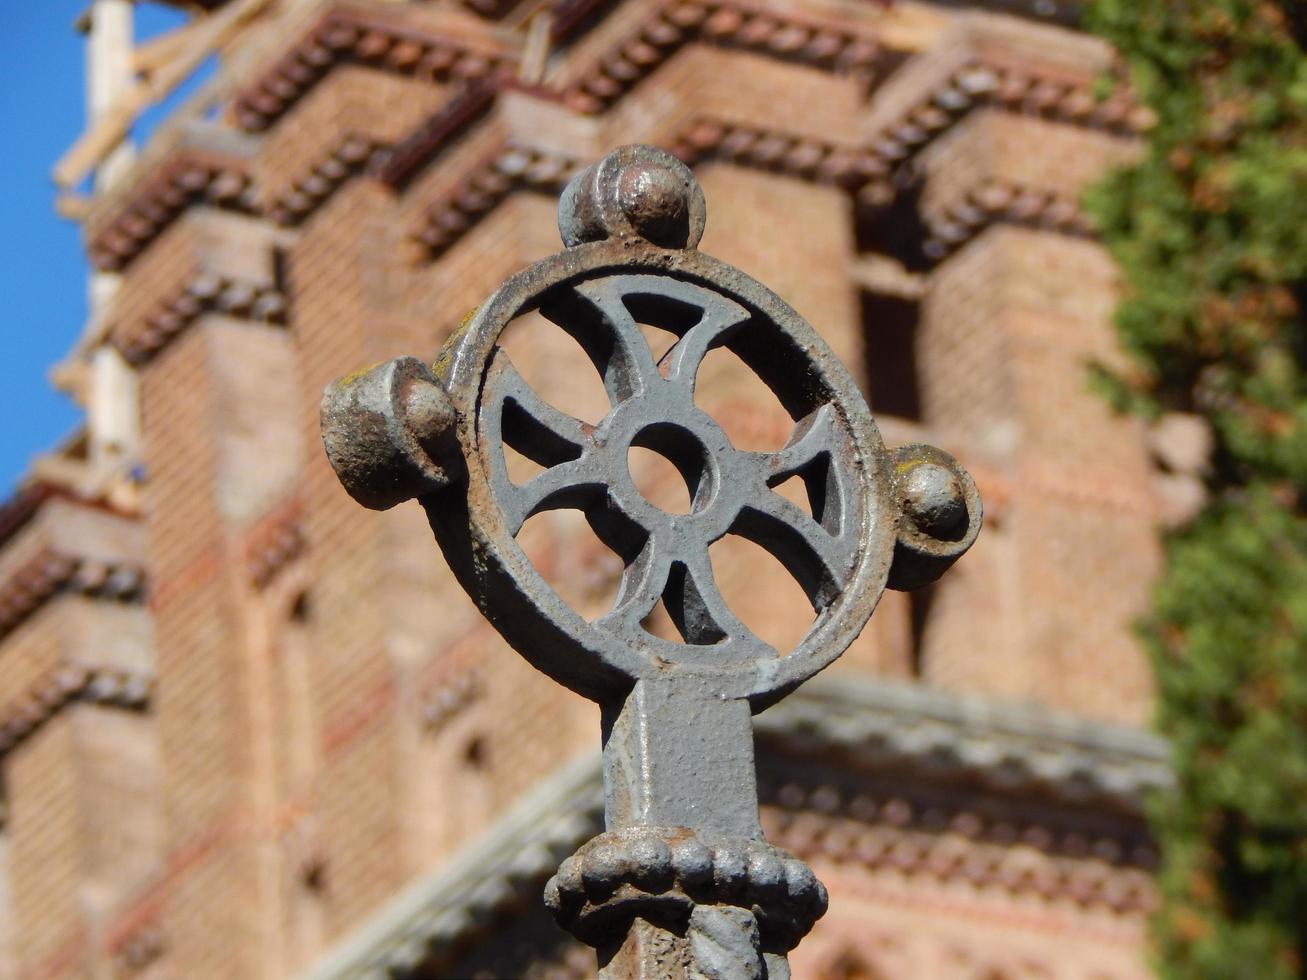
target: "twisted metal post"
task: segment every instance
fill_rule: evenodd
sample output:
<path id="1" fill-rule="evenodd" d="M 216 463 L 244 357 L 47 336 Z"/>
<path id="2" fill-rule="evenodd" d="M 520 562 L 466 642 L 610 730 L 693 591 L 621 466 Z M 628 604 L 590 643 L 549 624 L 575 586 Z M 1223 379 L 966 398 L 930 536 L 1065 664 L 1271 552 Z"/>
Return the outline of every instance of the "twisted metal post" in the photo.
<path id="1" fill-rule="evenodd" d="M 562 863 L 544 896 L 560 924 L 596 949 L 605 979 L 788 978 L 787 954 L 826 910 L 827 893 L 802 861 L 765 842 L 759 821 L 751 717 L 837 658 L 862 629 L 885 587 L 911 589 L 934 580 L 971 545 L 980 529 L 982 507 L 973 481 L 951 456 L 923 444 L 887 451 L 854 381 L 812 328 L 770 291 L 741 272 L 698 252 L 706 205 L 694 177 L 679 161 L 652 147 L 627 145 L 576 176 L 562 194 L 559 225 L 566 248 L 507 281 L 449 342 L 432 369 L 411 356 L 351 376 L 327 387 L 322 408 L 324 443 L 341 482 L 361 504 L 378 509 L 419 498 L 451 569 L 495 628 L 534 666 L 601 705 L 608 829 Z M 626 565 L 613 609 L 588 623 L 546 584 L 515 540 L 524 523 L 536 513 L 575 508 Z M 795 650 L 776 650 L 729 610 L 715 579 L 707 548 L 726 534 L 742 535 L 770 551 L 805 590 L 817 618 Z M 510 321 L 535 310 L 577 339 L 602 377 L 611 407 L 602 422 L 590 426 L 554 408 L 528 385 L 498 342 Z M 743 452 L 694 400 L 699 365 L 716 346 L 734 351 L 772 389 L 795 422 L 789 442 L 775 452 Z M 657 450 L 679 469 L 692 495 L 688 514 L 668 514 L 643 497 L 630 474 L 626 455 L 633 445 Z M 679 643 L 654 636 L 642 624 L 661 599 L 680 635 Z M 540 464 L 544 471 L 522 484 L 509 478 L 505 446 Z M 665 327 L 679 340 L 656 362 L 638 324 Z M 782 497 L 775 489 L 795 475 L 808 487 L 808 512 Z"/>

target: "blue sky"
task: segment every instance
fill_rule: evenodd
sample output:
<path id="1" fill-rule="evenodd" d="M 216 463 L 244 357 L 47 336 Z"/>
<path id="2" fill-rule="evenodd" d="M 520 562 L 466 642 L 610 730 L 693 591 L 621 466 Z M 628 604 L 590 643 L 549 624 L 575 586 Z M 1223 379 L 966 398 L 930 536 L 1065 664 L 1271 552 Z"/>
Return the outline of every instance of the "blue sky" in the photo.
<path id="1" fill-rule="evenodd" d="M 90 0 L 45 0 L 39 3 L 0 2 L 0 132 L 4 133 L 0 164 L 0 249 L 0 296 L 4 297 L 0 334 L 6 365 L 6 381 L 0 393 L 0 500 L 10 495 L 33 455 L 49 447 L 77 425 L 81 413 L 67 398 L 54 391 L 47 381 L 48 368 L 68 351 L 82 330 L 86 314 L 86 269 L 76 224 L 60 219 L 53 211 L 53 187 L 48 175 L 54 163 L 82 131 L 84 116 L 83 42 L 72 26 Z M 142 2 L 138 9 L 138 36 L 147 36 L 180 22 L 177 12 Z M 165 106 L 146 117 L 143 128 L 169 108 Z"/>

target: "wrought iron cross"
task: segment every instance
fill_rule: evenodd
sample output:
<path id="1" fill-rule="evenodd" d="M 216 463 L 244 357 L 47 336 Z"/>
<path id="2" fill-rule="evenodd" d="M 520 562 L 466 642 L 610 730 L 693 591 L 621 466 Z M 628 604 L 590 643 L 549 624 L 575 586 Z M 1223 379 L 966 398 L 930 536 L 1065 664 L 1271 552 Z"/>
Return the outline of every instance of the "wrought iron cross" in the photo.
<path id="1" fill-rule="evenodd" d="M 322 425 L 328 455 L 345 488 L 363 505 L 378 509 L 419 498 L 450 567 L 492 625 L 533 665 L 602 707 L 607 830 L 565 860 L 547 886 L 545 899 L 562 926 L 597 949 L 605 978 L 788 978 L 787 954 L 826 909 L 827 893 L 803 862 L 766 842 L 759 824 L 751 714 L 780 699 L 841 654 L 864 626 L 885 587 L 912 589 L 935 579 L 973 543 L 981 525 L 981 506 L 974 482 L 949 454 L 919 443 L 887 451 L 855 383 L 814 330 L 778 297 L 743 273 L 696 250 L 705 222 L 705 199 L 691 172 L 674 157 L 651 147 L 626 145 L 575 177 L 561 195 L 559 225 L 566 248 L 508 280 L 449 341 L 433 368 L 407 356 L 340 380 L 323 395 Z M 708 546 L 730 532 L 767 548 L 806 590 L 817 619 L 795 650 L 777 650 L 757 636 L 726 606 L 709 561 Z M 546 584 L 515 539 L 528 517 L 557 507 L 581 510 L 598 537 L 626 562 L 613 609 L 589 623 Z M 509 322 L 535 310 L 575 337 L 599 371 L 611 406 L 594 427 L 560 412 L 531 390 L 498 343 Z M 708 351 L 721 345 L 735 353 L 773 390 L 794 421 L 792 436 L 778 452 L 743 452 L 693 399 L 698 369 Z M 644 499 L 627 466 L 632 445 L 656 450 L 677 466 L 692 493 L 689 514 L 669 514 Z M 657 637 L 640 625 L 661 599 L 682 642 Z M 541 465 L 544 471 L 519 485 L 508 474 L 505 445 Z M 680 338 L 657 363 L 638 324 L 662 326 Z M 791 503 L 773 489 L 797 474 L 808 487 L 809 510 Z"/>

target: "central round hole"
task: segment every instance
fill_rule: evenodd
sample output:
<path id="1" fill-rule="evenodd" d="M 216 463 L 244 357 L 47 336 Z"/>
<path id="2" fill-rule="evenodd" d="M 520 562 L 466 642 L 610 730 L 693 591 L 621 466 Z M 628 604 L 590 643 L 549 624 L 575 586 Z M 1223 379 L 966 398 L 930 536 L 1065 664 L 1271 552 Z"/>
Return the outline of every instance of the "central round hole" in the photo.
<path id="1" fill-rule="evenodd" d="M 694 503 L 706 466 L 704 450 L 696 438 L 678 426 L 662 423 L 645 428 L 637 435 L 628 449 L 628 467 L 637 490 L 650 503 L 667 513 L 679 515 L 689 514 L 694 508 Z"/>
<path id="2" fill-rule="evenodd" d="M 681 515 L 690 513 L 692 500 L 690 487 L 674 463 L 664 455 L 652 449 L 632 445 L 628 451 L 628 466 L 637 489 L 646 500 L 665 512 Z"/>

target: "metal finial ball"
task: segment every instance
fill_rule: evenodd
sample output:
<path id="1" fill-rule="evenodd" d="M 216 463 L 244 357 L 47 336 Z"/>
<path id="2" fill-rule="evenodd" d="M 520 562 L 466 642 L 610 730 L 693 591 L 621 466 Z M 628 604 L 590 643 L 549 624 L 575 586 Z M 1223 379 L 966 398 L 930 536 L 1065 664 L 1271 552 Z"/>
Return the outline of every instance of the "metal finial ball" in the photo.
<path id="1" fill-rule="evenodd" d="M 905 511 L 916 527 L 923 532 L 938 538 L 947 538 L 964 524 L 968 515 L 964 489 L 956 474 L 947 467 L 935 463 L 923 462 L 911 467 L 902 478 L 901 484 Z"/>
<path id="2" fill-rule="evenodd" d="M 635 163 L 621 170 L 617 185 L 617 200 L 620 208 L 634 229 L 646 240 L 669 247 L 683 247 L 688 238 L 689 203 L 694 179 L 663 166 Z"/>
<path id="3" fill-rule="evenodd" d="M 559 227 L 564 243 L 569 246 L 608 239 L 640 239 L 667 250 L 695 248 L 702 235 L 707 212 L 702 191 L 690 170 L 680 160 L 657 148 L 644 145 L 628 145 L 615 150 L 571 180 L 560 198 Z"/>

